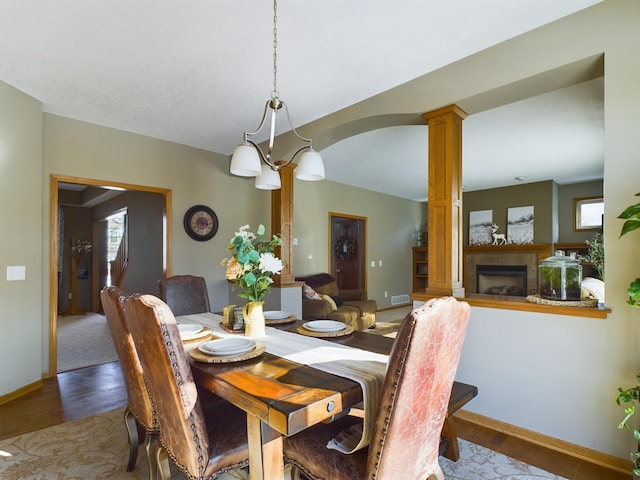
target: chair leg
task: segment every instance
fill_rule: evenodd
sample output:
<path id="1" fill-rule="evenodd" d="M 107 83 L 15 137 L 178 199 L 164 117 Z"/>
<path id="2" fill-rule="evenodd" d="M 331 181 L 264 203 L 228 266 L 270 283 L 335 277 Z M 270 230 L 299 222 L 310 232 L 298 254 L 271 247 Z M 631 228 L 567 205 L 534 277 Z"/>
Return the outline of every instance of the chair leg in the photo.
<path id="1" fill-rule="evenodd" d="M 133 415 L 128 408 L 125 408 L 124 415 L 124 420 L 129 439 L 129 457 L 127 467 L 128 472 L 132 471 L 135 467 L 139 444 L 139 440 L 137 420 Z"/>
<path id="2" fill-rule="evenodd" d="M 171 478 L 170 466 L 168 454 L 166 450 L 162 447 L 159 444 L 155 454 L 157 473 L 157 480 L 170 480 Z"/>
<path id="3" fill-rule="evenodd" d="M 160 448 L 159 443 L 159 433 L 154 433 L 146 432 L 145 444 L 145 448 L 146 454 L 149 470 L 149 480 L 158 480 L 158 464 L 156 463 L 157 453 Z"/>

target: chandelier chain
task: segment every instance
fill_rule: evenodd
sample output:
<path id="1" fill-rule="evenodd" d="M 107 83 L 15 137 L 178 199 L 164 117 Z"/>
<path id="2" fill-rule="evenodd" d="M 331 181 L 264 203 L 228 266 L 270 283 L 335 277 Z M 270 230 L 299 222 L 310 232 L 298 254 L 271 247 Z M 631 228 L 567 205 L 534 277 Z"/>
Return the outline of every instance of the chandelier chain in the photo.
<path id="1" fill-rule="evenodd" d="M 277 0 L 274 0 L 273 5 L 273 68 L 273 87 L 272 98 L 278 98 L 277 81 Z"/>

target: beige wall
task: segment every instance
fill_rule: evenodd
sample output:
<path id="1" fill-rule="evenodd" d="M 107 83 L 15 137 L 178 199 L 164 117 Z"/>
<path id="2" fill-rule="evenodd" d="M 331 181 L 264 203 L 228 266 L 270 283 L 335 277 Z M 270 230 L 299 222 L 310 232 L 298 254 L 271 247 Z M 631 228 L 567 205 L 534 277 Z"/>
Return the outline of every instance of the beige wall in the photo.
<path id="1" fill-rule="evenodd" d="M 416 243 L 415 234 L 416 226 L 424 222 L 426 204 L 406 200 L 362 189 L 350 187 L 330 181 L 316 182 L 306 182 L 296 181 L 295 186 L 294 236 L 298 238 L 298 245 L 294 247 L 294 272 L 299 275 L 330 271 L 330 260 L 328 247 L 329 229 L 329 212 L 365 217 L 367 221 L 367 257 L 366 261 L 368 297 L 377 301 L 379 308 L 391 307 L 391 297 L 395 295 L 407 294 L 411 293 L 411 247 Z M 375 262 L 375 267 L 371 267 L 371 261 Z"/>
<path id="2" fill-rule="evenodd" d="M 0 81 L 0 206 L 0 226 L 2 232 L 0 243 L 0 337 L 0 363 L 3 367 L 0 377 L 0 394 L 11 392 L 25 385 L 38 381 L 41 377 L 42 352 L 35 346 L 40 345 L 43 336 L 42 319 L 46 308 L 44 299 L 42 279 L 42 252 L 47 234 L 42 225 L 42 189 L 41 158 L 42 142 L 41 103 Z M 6 271 L 8 266 L 26 266 L 26 279 L 19 281 L 7 281 Z"/>

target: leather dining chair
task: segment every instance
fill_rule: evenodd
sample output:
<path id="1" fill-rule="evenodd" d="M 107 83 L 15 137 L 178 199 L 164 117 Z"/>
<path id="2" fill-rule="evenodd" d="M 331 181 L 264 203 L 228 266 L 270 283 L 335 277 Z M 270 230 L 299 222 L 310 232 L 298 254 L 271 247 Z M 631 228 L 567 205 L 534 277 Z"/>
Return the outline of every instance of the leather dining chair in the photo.
<path id="1" fill-rule="evenodd" d="M 210 306 L 205 278 L 191 275 L 175 275 L 158 281 L 159 292 L 159 296 L 171 309 L 174 315 L 177 316 L 210 312 Z"/>
<path id="2" fill-rule="evenodd" d="M 125 408 L 124 419 L 129 439 L 129 457 L 126 471 L 132 471 L 135 467 L 140 442 L 138 430 L 138 424 L 144 429 L 145 437 L 144 442 L 149 468 L 150 479 L 155 480 L 156 474 L 155 464 L 153 460 L 158 442 L 158 426 L 149 394 L 143 380 L 142 369 L 136 349 L 127 326 L 124 309 L 122 302 L 127 295 L 117 287 L 104 287 L 100 294 L 101 300 L 110 332 L 119 360 L 125 384 L 127 395 L 127 407 Z"/>
<path id="3" fill-rule="evenodd" d="M 155 296 L 136 294 L 124 300 L 127 321 L 142 364 L 143 374 L 158 418 L 160 447 L 156 456 L 160 480 L 171 478 L 168 457 L 192 479 L 213 479 L 221 473 L 236 468 L 246 467 L 249 462 L 246 415 L 242 410 L 214 395 L 207 401 L 201 401 L 180 337 L 175 317 L 167 304 Z"/>
<path id="4" fill-rule="evenodd" d="M 284 440 L 285 460 L 291 468 L 293 478 L 299 478 L 300 473 L 310 479 L 336 480 L 341 479 L 394 480 L 398 478 L 416 480 L 435 479 L 444 480 L 444 475 L 438 463 L 440 437 L 467 327 L 470 309 L 468 303 L 460 302 L 451 297 L 430 300 L 407 315 L 401 325 L 391 352 L 369 447 L 347 455 L 325 447 L 329 441 L 362 419 L 347 416 L 331 423 L 319 424 Z"/>

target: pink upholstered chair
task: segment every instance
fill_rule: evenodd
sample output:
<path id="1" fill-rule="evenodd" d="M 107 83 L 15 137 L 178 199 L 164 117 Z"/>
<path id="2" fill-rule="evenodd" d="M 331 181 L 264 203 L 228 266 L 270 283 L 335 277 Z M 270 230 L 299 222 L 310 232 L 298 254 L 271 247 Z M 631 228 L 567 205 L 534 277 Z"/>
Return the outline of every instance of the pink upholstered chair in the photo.
<path id="1" fill-rule="evenodd" d="M 120 289 L 112 286 L 104 288 L 100 293 L 102 304 L 123 375 L 128 399 L 124 414 L 124 418 L 129 438 L 129 455 L 127 471 L 132 471 L 135 467 L 140 441 L 138 431 L 138 424 L 145 430 L 145 448 L 149 466 L 150 479 L 155 480 L 157 471 L 153 460 L 158 441 L 158 427 L 150 397 L 143 379 L 142 370 L 136 349 L 127 326 L 124 309 L 122 302 L 127 295 Z"/>
<path id="2" fill-rule="evenodd" d="M 170 478 L 168 457 L 192 479 L 212 479 L 230 469 L 247 466 L 249 456 L 246 431 L 246 413 L 215 395 L 209 402 L 201 402 L 182 343 L 174 315 L 166 303 L 152 295 L 135 295 L 125 299 L 124 304 L 127 322 L 139 355 L 144 377 L 158 418 L 160 448 L 157 455 L 159 476 L 162 480 Z"/>
<path id="3" fill-rule="evenodd" d="M 294 479 L 301 473 L 310 479 L 339 480 L 345 479 L 390 480 L 402 479 L 423 480 L 430 478 L 445 479 L 438 462 L 440 437 L 467 327 L 470 309 L 468 304 L 448 297 L 430 300 L 406 316 L 401 325 L 390 356 L 372 436 L 369 447 L 349 455 L 325 447 L 327 443 L 339 433 L 361 420 L 348 416 L 331 423 L 317 425 L 285 440 L 284 451 L 287 463 L 291 464 Z"/>
<path id="4" fill-rule="evenodd" d="M 205 278 L 191 275 L 175 275 L 165 279 L 158 280 L 159 293 L 160 299 L 167 303 L 175 316 L 210 312 L 210 306 Z"/>

